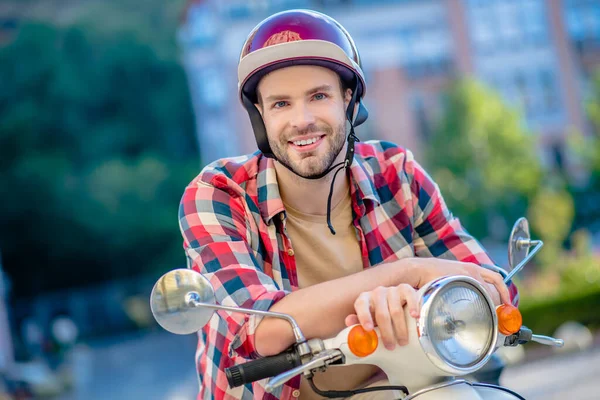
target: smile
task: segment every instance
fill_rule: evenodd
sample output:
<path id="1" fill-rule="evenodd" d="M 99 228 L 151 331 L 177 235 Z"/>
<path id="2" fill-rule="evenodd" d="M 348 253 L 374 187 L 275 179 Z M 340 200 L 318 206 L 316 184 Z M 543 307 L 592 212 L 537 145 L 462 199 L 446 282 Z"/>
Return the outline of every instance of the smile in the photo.
<path id="1" fill-rule="evenodd" d="M 297 146 L 303 146 L 311 144 L 316 142 L 319 138 L 315 138 L 317 137 L 306 140 L 304 140 L 294 141 L 293 144 Z"/>
<path id="2" fill-rule="evenodd" d="M 307 139 L 292 141 L 294 142 L 289 142 L 294 149 L 301 152 L 306 151 L 310 151 L 316 149 L 323 141 L 324 135 L 319 137 L 315 137 Z"/>

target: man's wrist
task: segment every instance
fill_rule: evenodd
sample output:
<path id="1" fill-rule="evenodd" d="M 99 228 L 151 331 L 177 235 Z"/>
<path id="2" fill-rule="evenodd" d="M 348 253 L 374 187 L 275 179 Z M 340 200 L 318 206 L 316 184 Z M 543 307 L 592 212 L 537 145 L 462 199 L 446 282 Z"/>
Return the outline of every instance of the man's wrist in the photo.
<path id="1" fill-rule="evenodd" d="M 419 284 L 420 280 L 420 272 L 415 258 L 410 257 L 398 260 L 392 263 L 391 267 L 394 269 L 394 273 L 389 275 L 392 280 L 389 286 L 396 286 L 403 283 L 409 284 L 413 287 L 417 288 Z"/>

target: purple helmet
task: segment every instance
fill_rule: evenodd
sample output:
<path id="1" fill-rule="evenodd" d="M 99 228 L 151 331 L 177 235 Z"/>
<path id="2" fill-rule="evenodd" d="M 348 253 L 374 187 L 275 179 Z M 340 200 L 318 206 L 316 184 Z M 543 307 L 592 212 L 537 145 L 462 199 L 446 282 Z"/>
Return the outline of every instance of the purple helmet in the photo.
<path id="1" fill-rule="evenodd" d="M 362 97 L 366 91 L 366 87 L 359 54 L 351 37 L 345 29 L 334 19 L 324 14 L 309 10 L 290 10 L 275 14 L 262 21 L 252 30 L 243 46 L 238 67 L 238 87 L 240 92 L 252 98 L 255 94 L 256 87 L 261 77 L 276 69 L 293 65 L 315 65 L 329 68 L 340 74 L 345 81 L 358 83 L 359 88 L 358 99 Z"/>

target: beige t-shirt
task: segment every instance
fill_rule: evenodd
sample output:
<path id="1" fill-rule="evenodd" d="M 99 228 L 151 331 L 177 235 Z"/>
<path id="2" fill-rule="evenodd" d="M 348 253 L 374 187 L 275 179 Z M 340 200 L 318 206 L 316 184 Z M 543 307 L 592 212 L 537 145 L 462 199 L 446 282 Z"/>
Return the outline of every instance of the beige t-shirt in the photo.
<path id="1" fill-rule="evenodd" d="M 350 194 L 332 208 L 331 220 L 337 235 L 332 235 L 327 225 L 326 216 L 306 214 L 294 209 L 284 202 L 287 213 L 287 221 L 286 228 L 294 249 L 299 286 L 303 288 L 359 272 L 363 270 L 361 251 L 356 231 L 352 222 L 353 218 Z M 355 365 L 349 366 L 330 367 L 326 372 L 315 374 L 314 381 L 317 387 L 322 390 L 347 390 L 362 387 L 380 370 L 376 367 L 371 365 Z M 300 387 L 300 399 L 304 400 L 323 399 L 313 392 L 308 383 L 303 376 Z M 386 392 L 367 393 L 368 397 L 352 397 L 374 399 Z"/>

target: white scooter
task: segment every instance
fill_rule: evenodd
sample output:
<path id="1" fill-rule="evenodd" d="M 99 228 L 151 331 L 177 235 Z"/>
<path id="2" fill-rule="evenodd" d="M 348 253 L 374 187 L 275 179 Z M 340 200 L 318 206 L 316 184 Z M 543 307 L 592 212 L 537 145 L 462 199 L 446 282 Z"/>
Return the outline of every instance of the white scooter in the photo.
<path id="1" fill-rule="evenodd" d="M 477 382 L 464 377 L 481 369 L 500 346 L 516 346 L 531 341 L 561 347 L 564 341 L 534 334 L 522 324 L 522 318 L 517 308 L 507 305 L 497 307 L 479 282 L 467 276 L 450 276 L 433 281 L 418 290 L 421 307 L 420 317 L 416 320 L 406 313 L 409 335 L 409 344 L 388 351 L 383 345 L 378 328 L 367 332 L 359 325 L 348 327 L 332 338 L 306 340 L 295 320 L 286 314 L 216 305 L 213 289 L 207 278 L 192 269 L 176 269 L 162 276 L 154 286 L 151 297 L 151 309 L 156 320 L 164 329 L 177 334 L 189 334 L 200 330 L 210 319 L 215 310 L 253 314 L 285 319 L 291 324 L 297 341 L 290 349 L 280 354 L 251 361 L 225 370 L 230 386 L 235 387 L 262 379 L 270 378 L 265 387 L 269 392 L 296 376 L 304 374 L 314 391 L 325 398 L 349 397 L 355 394 L 381 390 L 393 391 L 393 397 L 401 399 L 437 400 L 441 399 L 484 400 L 524 399 L 520 395 L 504 387 Z M 337 365 L 370 364 L 380 367 L 388 378 L 391 386 L 366 388 L 349 391 L 323 391 L 316 387 L 312 379 L 315 374 Z M 501 271 L 507 283 L 544 245 L 540 240 L 531 240 L 527 219 L 521 218 L 515 224 L 510 236 L 508 249 L 511 272 Z"/>

